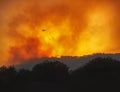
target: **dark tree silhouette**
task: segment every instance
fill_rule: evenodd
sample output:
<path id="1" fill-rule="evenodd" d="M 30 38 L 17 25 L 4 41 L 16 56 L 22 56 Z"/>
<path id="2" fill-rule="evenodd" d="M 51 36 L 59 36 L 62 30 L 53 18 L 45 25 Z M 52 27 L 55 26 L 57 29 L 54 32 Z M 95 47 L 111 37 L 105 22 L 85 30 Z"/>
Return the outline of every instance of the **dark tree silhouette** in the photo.
<path id="1" fill-rule="evenodd" d="M 17 81 L 22 82 L 29 82 L 31 79 L 31 71 L 24 69 L 20 69 L 18 72 L 16 79 L 17 77 Z"/>
<path id="2" fill-rule="evenodd" d="M 114 90 L 112 91 L 120 90 L 119 88 L 120 82 L 120 61 L 115 60 L 108 57 L 109 58 L 103 58 L 99 57 L 92 60 L 84 66 L 78 69 L 71 72 L 68 67 L 64 64 L 58 61 L 45 61 L 42 63 L 35 65 L 32 69 L 32 70 L 21 69 L 18 71 L 12 66 L 8 67 L 4 66 L 0 67 L 0 87 L 1 87 L 0 91 L 3 92 L 35 92 L 39 91 L 46 92 L 50 91 L 51 92 L 63 92 L 88 91 L 93 91 L 98 92 L 105 91 L 109 91 Z"/>
<path id="3" fill-rule="evenodd" d="M 33 67 L 32 72 L 35 74 L 33 74 L 35 78 L 35 79 L 39 80 L 37 79 L 42 80 L 47 80 L 51 81 L 64 80 L 68 77 L 68 68 L 65 64 L 61 63 L 58 61 L 53 62 L 45 61 L 44 63 L 38 64 L 37 65 Z"/>
<path id="4" fill-rule="evenodd" d="M 71 85 L 74 85 L 74 89 L 78 89 L 78 90 L 81 88 L 81 91 L 83 89 L 84 91 L 84 89 L 88 90 L 88 89 L 96 91 L 98 91 L 99 88 L 99 91 L 102 91 L 103 89 L 108 91 L 115 90 L 113 89 L 117 90 L 119 89 L 120 81 L 120 61 L 115 60 L 109 57 L 107 58 L 103 58 L 100 57 L 96 58 L 92 60 L 83 67 L 76 70 L 72 72 L 71 77 Z M 81 87 L 81 85 L 82 87 L 82 88 Z"/>
<path id="5" fill-rule="evenodd" d="M 3 83 L 7 84 L 8 83 L 14 83 L 11 81 L 14 81 L 16 77 L 16 71 L 14 67 L 12 66 L 8 67 L 2 66 L 0 69 L 0 79 L 1 79 Z"/>

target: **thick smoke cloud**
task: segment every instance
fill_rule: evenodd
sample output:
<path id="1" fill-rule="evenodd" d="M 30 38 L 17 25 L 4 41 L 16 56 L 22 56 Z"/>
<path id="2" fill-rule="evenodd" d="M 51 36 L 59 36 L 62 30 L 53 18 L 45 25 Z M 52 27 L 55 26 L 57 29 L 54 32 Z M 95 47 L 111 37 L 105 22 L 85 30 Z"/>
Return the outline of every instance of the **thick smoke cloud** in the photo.
<path id="1" fill-rule="evenodd" d="M 1 55 L 0 53 L 1 62 L 0 64 L 17 64 L 21 63 L 26 60 L 34 58 L 49 57 L 56 56 L 54 57 L 65 56 L 78 56 L 95 53 L 119 53 L 120 49 L 119 50 L 120 45 L 119 38 L 120 40 L 119 33 L 120 33 L 119 28 L 120 27 L 119 18 L 120 1 L 114 0 L 1 0 L 0 3 L 0 45 L 1 43 L 0 49 Z"/>

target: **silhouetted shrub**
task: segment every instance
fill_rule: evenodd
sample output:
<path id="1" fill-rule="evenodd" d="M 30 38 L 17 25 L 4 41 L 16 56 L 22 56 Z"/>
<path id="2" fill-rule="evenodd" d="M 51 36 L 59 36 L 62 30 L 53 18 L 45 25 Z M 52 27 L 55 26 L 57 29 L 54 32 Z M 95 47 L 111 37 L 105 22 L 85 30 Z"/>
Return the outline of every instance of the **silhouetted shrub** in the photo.
<path id="1" fill-rule="evenodd" d="M 33 92 L 36 90 L 34 89 L 41 91 L 41 90 L 47 92 L 50 88 L 50 92 L 51 90 L 55 92 L 56 92 L 58 88 L 59 91 L 66 92 L 83 91 L 96 90 L 103 91 L 99 89 L 110 89 L 110 90 L 115 89 L 119 89 L 120 81 L 120 61 L 115 60 L 110 58 L 104 58 L 98 57 L 100 58 L 96 58 L 90 61 L 85 66 L 81 67 L 78 69 L 71 72 L 66 65 L 58 61 L 50 62 L 51 61 L 46 61 L 42 63 L 35 65 L 32 69 L 32 70 L 21 69 L 18 71 L 13 67 L 12 66 L 8 67 L 4 66 L 0 67 L 0 87 L 2 87 L 0 91 L 7 92 L 9 91 L 14 92 L 24 92 L 28 91 L 29 92 Z M 46 90 L 46 91 L 44 90 L 45 88 Z M 53 89 L 56 88 L 55 90 Z M 47 89 L 48 87 L 49 89 Z M 29 88 L 29 91 L 28 90 Z M 60 89 L 62 90 L 59 90 Z"/>
<path id="2" fill-rule="evenodd" d="M 95 72 L 99 72 L 112 71 L 120 71 L 120 61 L 115 60 L 109 57 L 107 58 L 103 58 L 100 57 L 96 58 L 92 60 L 85 66 L 84 67 L 82 70 L 87 71 Z"/>
<path id="3" fill-rule="evenodd" d="M 17 81 L 24 82 L 29 82 L 31 78 L 31 71 L 24 69 L 20 69 L 18 72 L 17 77 Z"/>
<path id="4" fill-rule="evenodd" d="M 16 75 L 16 71 L 14 67 L 13 66 L 7 67 L 4 66 L 0 67 L 0 80 L 2 80 L 2 83 L 5 84 L 13 83 L 14 79 L 15 81 Z"/>
<path id="5" fill-rule="evenodd" d="M 74 85 L 74 89 L 76 89 L 80 90 L 80 88 L 83 89 L 81 88 L 85 89 L 84 88 L 95 90 L 97 91 L 97 89 L 108 89 L 106 90 L 118 89 L 118 84 L 120 84 L 120 61 L 115 60 L 108 57 L 109 58 L 103 58 L 100 57 L 96 58 L 92 60 L 83 67 L 80 68 L 72 72 L 71 77 L 71 85 Z"/>
<path id="6" fill-rule="evenodd" d="M 48 80 L 52 81 L 63 80 L 67 78 L 68 76 L 68 68 L 65 64 L 58 62 L 60 61 L 51 62 L 47 61 L 49 62 L 46 61 L 46 62 L 39 64 L 37 64 L 37 65 L 33 67 L 32 71 L 35 78 L 35 79 L 40 80 Z"/>

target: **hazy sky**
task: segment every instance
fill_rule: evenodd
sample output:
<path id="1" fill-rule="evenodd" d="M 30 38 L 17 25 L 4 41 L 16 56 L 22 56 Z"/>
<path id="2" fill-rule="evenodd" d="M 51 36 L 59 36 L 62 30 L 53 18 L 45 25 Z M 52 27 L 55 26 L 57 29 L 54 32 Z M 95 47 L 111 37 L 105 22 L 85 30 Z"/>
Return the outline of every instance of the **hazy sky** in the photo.
<path id="1" fill-rule="evenodd" d="M 118 0 L 0 0 L 0 65 L 4 64 L 8 65 L 9 64 L 18 64 L 23 62 L 21 61 L 28 60 L 34 58 L 38 58 L 46 56 L 49 57 L 56 56 L 54 57 L 67 56 L 78 56 L 96 53 L 119 53 L 120 51 L 120 39 L 119 35 L 120 33 L 119 29 L 120 25 L 119 20 L 120 22 L 120 1 Z"/>

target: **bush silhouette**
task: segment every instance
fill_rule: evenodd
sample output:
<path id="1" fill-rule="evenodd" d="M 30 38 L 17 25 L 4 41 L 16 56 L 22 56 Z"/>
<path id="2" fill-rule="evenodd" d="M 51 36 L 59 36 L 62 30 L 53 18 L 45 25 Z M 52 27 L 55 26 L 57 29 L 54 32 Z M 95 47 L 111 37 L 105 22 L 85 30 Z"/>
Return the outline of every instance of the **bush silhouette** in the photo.
<path id="1" fill-rule="evenodd" d="M 99 57 L 88 62 L 85 66 L 78 68 L 78 69 L 71 72 L 70 72 L 68 67 L 64 64 L 58 61 L 45 61 L 42 63 L 36 65 L 31 69 L 33 70 L 21 69 L 18 71 L 12 66 L 8 67 L 4 66 L 0 67 L 0 87 L 2 87 L 0 91 L 5 92 L 11 91 L 12 92 L 27 92 L 25 91 L 32 92 L 37 91 L 37 90 L 46 92 L 50 91 L 55 92 L 67 92 L 82 91 L 86 91 L 90 90 L 99 92 L 98 91 L 98 88 L 100 92 L 104 89 L 108 90 L 112 90 L 115 89 L 119 90 L 120 80 L 120 61 L 115 60 L 108 57 L 109 58 L 103 58 Z"/>
<path id="2" fill-rule="evenodd" d="M 15 81 L 16 75 L 16 71 L 14 67 L 12 66 L 8 67 L 2 66 L 0 69 L 0 79 L 1 79 L 3 84 L 13 83 L 14 79 Z"/>
<path id="3" fill-rule="evenodd" d="M 17 74 L 17 78 L 16 76 L 17 81 L 22 82 L 29 82 L 31 78 L 31 71 L 24 69 L 20 69 Z"/>
<path id="4" fill-rule="evenodd" d="M 103 58 L 99 57 L 97 58 L 96 58 L 90 61 L 83 69 L 83 70 L 87 71 L 91 72 L 89 71 L 94 72 L 99 72 L 112 71 L 119 71 L 120 69 L 120 62 L 109 57 L 107 58 Z"/>
<path id="5" fill-rule="evenodd" d="M 119 83 L 120 85 L 120 61 L 115 60 L 108 57 L 109 58 L 103 58 L 99 57 L 97 58 L 96 58 L 92 60 L 83 67 L 76 70 L 72 72 L 71 77 L 71 81 L 72 79 L 71 84 L 76 86 L 74 86 L 74 88 L 79 90 L 81 85 L 83 88 L 87 88 L 92 90 L 96 90 L 96 92 L 98 88 L 100 92 L 101 90 L 99 89 L 102 89 L 111 90 L 120 88 L 118 86 Z"/>
<path id="6" fill-rule="evenodd" d="M 33 67 L 32 72 L 35 74 L 33 74 L 35 78 L 35 79 L 44 80 L 52 80 L 50 81 L 64 80 L 68 77 L 68 68 L 65 64 L 61 63 L 58 61 L 53 62 L 45 61 L 44 63 L 38 64 L 37 65 Z"/>

